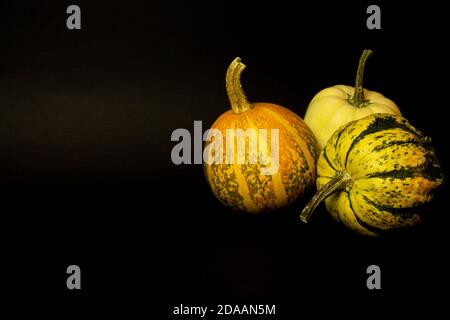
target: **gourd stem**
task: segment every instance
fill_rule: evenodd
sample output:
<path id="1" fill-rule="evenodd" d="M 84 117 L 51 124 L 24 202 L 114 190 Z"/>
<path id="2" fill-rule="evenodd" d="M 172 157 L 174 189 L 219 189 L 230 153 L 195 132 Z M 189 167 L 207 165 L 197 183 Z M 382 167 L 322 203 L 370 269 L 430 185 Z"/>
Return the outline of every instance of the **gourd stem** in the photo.
<path id="1" fill-rule="evenodd" d="M 242 71 L 245 69 L 246 65 L 242 63 L 240 58 L 236 57 L 231 63 L 228 68 L 226 75 L 226 88 L 229 100 L 231 104 L 232 111 L 235 113 L 241 113 L 250 110 L 252 106 L 247 99 L 241 85 L 241 79 L 240 81 Z"/>
<path id="2" fill-rule="evenodd" d="M 308 223 L 310 217 L 313 212 L 320 203 L 326 198 L 338 190 L 342 190 L 352 183 L 352 178 L 347 172 L 342 170 L 343 171 L 337 171 L 334 177 L 319 190 L 317 192 L 314 196 L 309 202 L 300 214 L 300 218 L 304 223 Z"/>
<path id="3" fill-rule="evenodd" d="M 357 107 L 361 107 L 364 105 L 365 101 L 363 85 L 363 79 L 366 61 L 372 53 L 372 50 L 368 49 L 365 49 L 362 54 L 359 61 L 356 77 L 355 86 L 355 91 L 353 96 L 351 99 L 353 105 Z"/>

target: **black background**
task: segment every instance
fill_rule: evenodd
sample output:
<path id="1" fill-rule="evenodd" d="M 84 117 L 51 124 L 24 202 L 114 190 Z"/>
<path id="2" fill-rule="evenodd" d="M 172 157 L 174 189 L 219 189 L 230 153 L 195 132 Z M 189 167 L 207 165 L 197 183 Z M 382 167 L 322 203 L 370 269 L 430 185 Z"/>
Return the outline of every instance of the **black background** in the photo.
<path id="1" fill-rule="evenodd" d="M 149 299 L 157 304 L 187 302 L 265 301 L 271 303 L 315 295 L 416 296 L 445 295 L 449 285 L 448 223 L 449 204 L 446 186 L 439 192 L 422 227 L 406 234 L 374 239 L 360 236 L 333 222 L 322 206 L 308 225 L 302 225 L 297 216 L 310 194 L 291 208 L 267 216 L 259 217 L 231 213 L 214 198 L 206 183 L 201 165 L 172 165 L 170 132 L 179 127 L 193 131 L 193 120 L 203 120 L 204 131 L 229 107 L 224 86 L 224 75 L 230 60 L 239 55 L 248 66 L 242 80 L 251 101 L 273 102 L 287 107 L 303 117 L 309 101 L 320 89 L 336 84 L 353 84 L 357 61 L 364 47 L 375 50 L 366 67 L 365 86 L 396 101 L 407 120 L 431 138 L 445 173 L 448 177 L 447 130 L 445 77 L 444 18 L 439 5 L 382 4 L 382 30 L 366 30 L 366 9 L 370 2 L 336 4 L 274 1 L 244 3 L 237 1 L 215 2 L 75 2 L 82 10 L 82 31 L 69 31 L 66 27 L 66 1 L 18 3 L 3 1 L 0 6 L 0 175 L 2 227 L 6 240 L 7 292 L 10 296 L 67 299 Z M 377 263 L 382 269 L 382 291 L 366 290 L 366 266 Z M 66 290 L 66 268 L 75 263 L 82 269 L 82 291 Z"/>

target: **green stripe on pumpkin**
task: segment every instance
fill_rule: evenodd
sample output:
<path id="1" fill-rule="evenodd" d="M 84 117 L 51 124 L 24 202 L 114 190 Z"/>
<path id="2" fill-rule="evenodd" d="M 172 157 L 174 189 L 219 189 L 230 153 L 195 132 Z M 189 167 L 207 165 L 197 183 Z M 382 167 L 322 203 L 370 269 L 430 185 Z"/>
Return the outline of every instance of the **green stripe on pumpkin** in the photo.
<path id="1" fill-rule="evenodd" d="M 412 140 L 400 141 L 391 141 L 379 146 L 376 147 L 372 150 L 375 151 L 381 151 L 390 147 L 397 146 L 407 145 L 410 144 L 416 146 L 423 146 L 423 145 L 422 141 L 415 139 L 410 139 Z"/>
<path id="2" fill-rule="evenodd" d="M 360 219 L 356 213 L 353 206 L 351 198 L 349 195 L 348 191 L 346 194 L 346 195 L 348 199 L 350 208 L 356 220 L 360 226 L 361 226 L 366 229 L 370 232 L 375 233 L 373 234 L 378 235 L 380 231 L 381 230 L 368 224 Z"/>
<path id="3" fill-rule="evenodd" d="M 212 172 L 210 182 L 213 190 L 224 203 L 229 206 L 235 209 L 240 211 L 245 210 L 244 200 L 242 196 L 239 192 L 239 188 L 234 170 L 232 165 L 228 165 L 220 164 L 219 165 L 214 164 L 210 167 Z M 225 166 L 228 170 L 224 170 Z"/>
<path id="4" fill-rule="evenodd" d="M 324 148 L 323 153 L 324 158 L 328 164 L 333 170 L 338 171 L 338 169 L 336 169 L 334 165 L 333 165 L 329 159 L 327 154 L 326 152 L 326 148 Z"/>
<path id="5" fill-rule="evenodd" d="M 347 165 L 349 155 L 355 145 L 365 137 L 370 134 L 381 131 L 389 129 L 398 128 L 411 133 L 419 137 L 423 136 L 417 131 L 409 125 L 408 125 L 406 120 L 397 121 L 397 118 L 390 116 L 379 116 L 375 117 L 373 122 L 353 140 L 350 146 L 347 151 L 345 159 L 345 163 L 344 167 L 348 166 Z"/>
<path id="6" fill-rule="evenodd" d="M 242 164 L 240 166 L 242 174 L 244 177 L 249 191 L 249 195 L 252 201 L 260 208 L 264 211 L 269 209 L 275 207 L 275 194 L 271 175 L 260 175 L 261 165 L 257 164 Z"/>
<path id="7" fill-rule="evenodd" d="M 412 178 L 422 176 L 426 179 L 432 181 L 437 181 L 443 179 L 443 175 L 441 171 L 440 167 L 435 158 L 431 154 L 427 156 L 427 161 L 423 165 L 415 167 L 395 169 L 395 170 L 373 173 L 367 175 L 367 178 L 388 178 L 401 179 Z"/>
<path id="8" fill-rule="evenodd" d="M 391 214 L 395 216 L 399 216 L 402 218 L 406 219 L 410 218 L 413 214 L 412 210 L 419 208 L 420 206 L 411 207 L 405 208 L 397 208 L 390 206 L 386 205 L 382 205 L 371 200 L 366 196 L 365 195 L 361 195 L 364 200 L 365 201 L 370 205 L 381 211 L 389 212 Z"/>

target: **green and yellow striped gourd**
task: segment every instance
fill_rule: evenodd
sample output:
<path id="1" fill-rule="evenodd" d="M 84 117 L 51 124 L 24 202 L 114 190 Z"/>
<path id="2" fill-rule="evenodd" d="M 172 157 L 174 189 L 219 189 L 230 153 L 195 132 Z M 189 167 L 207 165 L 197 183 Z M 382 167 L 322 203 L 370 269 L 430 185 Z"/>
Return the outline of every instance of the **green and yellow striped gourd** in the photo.
<path id="1" fill-rule="evenodd" d="M 400 116 L 388 114 L 374 114 L 349 123 L 339 128 L 328 141 L 318 160 L 317 173 L 317 193 L 305 208 L 300 216 L 303 222 L 307 222 L 311 213 L 324 198 L 326 207 L 335 220 L 360 233 L 368 235 L 377 235 L 386 231 L 414 226 L 421 221 L 420 207 L 433 198 L 433 191 L 444 182 L 442 173 L 429 139 L 416 129 Z"/>

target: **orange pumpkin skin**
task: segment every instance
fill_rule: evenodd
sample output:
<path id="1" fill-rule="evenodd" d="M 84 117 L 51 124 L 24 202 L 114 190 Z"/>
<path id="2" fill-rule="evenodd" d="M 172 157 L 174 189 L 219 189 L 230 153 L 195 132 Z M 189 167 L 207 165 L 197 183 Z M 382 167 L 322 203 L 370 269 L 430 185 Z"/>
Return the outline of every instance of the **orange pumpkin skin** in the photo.
<path id="1" fill-rule="evenodd" d="M 223 152 L 225 156 L 227 147 L 225 133 L 227 129 L 266 129 L 268 133 L 272 129 L 278 129 L 279 137 L 279 160 L 278 171 L 271 175 L 264 175 L 260 172 L 262 167 L 267 167 L 267 164 L 259 159 L 257 163 L 229 164 L 208 164 L 205 160 L 204 169 L 207 180 L 215 196 L 225 205 L 236 210 L 252 213 L 266 212 L 283 207 L 290 204 L 303 195 L 314 183 L 316 176 L 316 161 L 319 151 L 318 145 L 311 131 L 300 117 L 284 107 L 269 103 L 253 103 L 248 111 L 237 113 L 230 110 L 221 115 L 211 127 L 223 133 Z M 249 159 L 249 151 L 246 147 L 245 154 L 245 159 Z M 233 148 L 237 152 L 237 144 L 235 140 Z M 266 143 L 270 143 L 270 133 Z M 212 157 L 209 153 L 206 157 Z"/>

